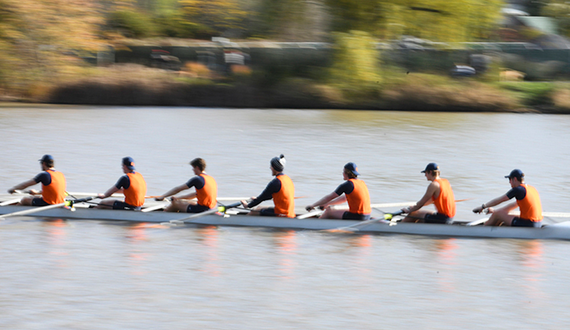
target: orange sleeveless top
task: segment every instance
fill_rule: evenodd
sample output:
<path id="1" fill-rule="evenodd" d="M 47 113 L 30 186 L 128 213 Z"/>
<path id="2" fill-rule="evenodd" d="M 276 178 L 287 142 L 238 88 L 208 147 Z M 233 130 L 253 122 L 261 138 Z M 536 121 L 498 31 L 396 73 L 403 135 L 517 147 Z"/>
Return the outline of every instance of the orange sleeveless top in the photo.
<path id="1" fill-rule="evenodd" d="M 64 175 L 60 172 L 53 170 L 49 169 L 46 171 L 51 177 L 51 183 L 48 185 L 42 185 L 42 197 L 45 202 L 52 205 L 57 204 L 63 203 L 65 201 L 66 181 Z"/>
<path id="2" fill-rule="evenodd" d="M 294 186 L 292 181 L 286 174 L 280 174 L 275 177 L 281 181 L 281 189 L 276 193 L 272 195 L 275 207 L 274 210 L 276 215 L 285 217 L 294 218 L 296 215 L 294 209 Z"/>
<path id="3" fill-rule="evenodd" d="M 124 189 L 125 203 L 137 207 L 143 206 L 145 201 L 146 189 L 146 183 L 142 175 L 138 172 L 130 173 L 125 174 L 129 177 L 130 183 L 129 189 Z"/>
<path id="4" fill-rule="evenodd" d="M 525 198 L 521 200 L 517 200 L 517 203 L 520 209 L 520 218 L 529 220 L 535 222 L 539 222 L 543 220 L 542 212 L 542 208 L 539 194 L 535 188 L 529 185 L 525 184 L 521 184 L 526 190 L 526 194 Z"/>
<path id="5" fill-rule="evenodd" d="M 348 180 L 352 182 L 354 186 L 354 190 L 350 194 L 346 194 L 347 201 L 349 206 L 349 212 L 357 214 L 370 214 L 371 212 L 370 199 L 369 192 L 366 185 L 363 180 L 353 178 Z"/>
<path id="6" fill-rule="evenodd" d="M 200 189 L 196 189 L 197 204 L 207 207 L 211 209 L 217 206 L 217 184 L 215 180 L 210 176 L 204 173 L 198 175 L 204 179 L 204 186 Z"/>
<path id="7" fill-rule="evenodd" d="M 448 179 L 439 178 L 434 181 L 439 183 L 440 188 L 440 192 L 438 198 L 432 197 L 433 201 L 438 213 L 444 214 L 452 219 L 456 214 L 456 207 L 454 195 Z"/>

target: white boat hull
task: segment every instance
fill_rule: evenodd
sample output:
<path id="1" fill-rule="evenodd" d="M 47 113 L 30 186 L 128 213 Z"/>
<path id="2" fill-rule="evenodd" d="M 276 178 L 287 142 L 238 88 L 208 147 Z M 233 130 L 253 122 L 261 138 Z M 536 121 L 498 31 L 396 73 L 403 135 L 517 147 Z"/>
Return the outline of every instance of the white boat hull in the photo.
<path id="1" fill-rule="evenodd" d="M 570 239 L 570 221 L 538 228 L 502 227 L 471 226 L 438 224 L 392 223 L 382 220 L 351 228 L 357 232 L 364 233 L 406 234 L 451 237 L 538 239 L 559 239 L 566 240 Z M 217 215 L 207 215 L 184 222 L 190 224 L 203 225 L 257 227 L 288 229 L 325 230 L 351 226 L 360 222 L 353 220 L 311 219 L 297 219 L 274 217 L 235 215 L 225 217 Z M 157 211 L 148 213 L 124 210 L 111 210 L 79 208 L 74 211 L 62 208 L 29 213 L 28 216 L 43 218 L 49 218 L 95 220 L 159 223 L 182 219 L 189 215 L 185 213 L 172 213 Z M 0 215 L 29 209 L 32 207 L 20 206 L 2 206 L 0 210 Z M 14 219 L 26 219 L 23 217 L 15 217 Z"/>

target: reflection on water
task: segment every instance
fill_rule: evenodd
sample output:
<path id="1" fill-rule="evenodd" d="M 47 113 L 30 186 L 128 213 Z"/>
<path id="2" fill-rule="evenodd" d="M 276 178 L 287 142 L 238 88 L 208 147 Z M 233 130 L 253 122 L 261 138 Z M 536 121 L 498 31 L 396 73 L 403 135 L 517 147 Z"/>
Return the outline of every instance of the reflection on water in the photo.
<path id="1" fill-rule="evenodd" d="M 280 255 L 278 261 L 279 266 L 277 274 L 281 274 L 280 277 L 287 280 L 295 277 L 295 271 L 296 263 L 292 257 L 297 253 L 297 245 L 296 240 L 297 232 L 293 230 L 278 230 L 273 233 L 274 241 Z"/>
<path id="2" fill-rule="evenodd" d="M 0 222 L 0 327 L 6 329 L 159 329 L 447 329 L 520 328 L 561 329 L 570 323 L 567 275 L 570 271 L 569 242 L 438 238 L 397 235 L 352 235 L 302 231 L 183 226 L 175 227 L 148 224 L 120 225 L 101 221 L 27 220 L 22 217 Z M 39 172 L 37 160 L 42 154 L 53 153 L 57 168 L 66 174 L 69 191 L 103 192 L 120 177 L 120 158 L 132 155 L 148 184 L 149 194 L 158 194 L 187 181 L 192 174 L 187 161 L 202 156 L 208 163 L 208 173 L 216 178 L 221 196 L 248 196 L 258 194 L 270 180 L 269 159 L 283 152 L 288 159 L 286 172 L 294 179 L 297 196 L 309 196 L 296 201 L 299 208 L 330 192 L 342 181 L 341 170 L 346 161 L 356 162 L 375 203 L 419 200 L 428 185 L 420 171 L 430 162 L 437 162 L 453 186 L 457 199 L 472 198 L 458 206 L 458 218 L 476 220 L 470 209 L 506 192 L 510 186 L 502 177 L 518 166 L 526 172 L 528 181 L 539 189 L 545 211 L 564 212 L 570 198 L 568 172 L 570 142 L 570 116 L 352 111 L 309 111 L 159 108 L 105 108 L 23 109 L 16 111 L 0 109 L 0 136 L 3 146 L 0 186 L 3 191 Z"/>
<path id="3" fill-rule="evenodd" d="M 524 284 L 529 301 L 543 300 L 546 298 L 545 294 L 541 289 L 541 283 L 535 283 L 543 280 L 544 268 L 544 263 L 542 257 L 543 250 L 541 241 L 536 240 L 521 242 L 520 247 L 520 258 L 524 267 L 522 271 L 521 278 L 528 283 Z"/>
<path id="4" fill-rule="evenodd" d="M 202 227 L 196 230 L 196 234 L 198 235 L 200 242 L 204 245 L 205 249 L 201 252 L 205 255 L 204 256 L 203 264 L 199 270 L 205 272 L 211 276 L 221 276 L 221 265 L 219 265 L 218 248 L 218 236 L 219 234 L 217 228 L 213 226 L 208 226 L 206 227 Z"/>
<path id="5" fill-rule="evenodd" d="M 457 252 L 458 246 L 455 238 L 450 238 L 448 239 L 443 239 L 433 240 L 436 247 L 440 265 L 444 266 L 441 272 L 437 278 L 442 291 L 447 292 L 453 292 L 456 290 L 455 283 L 455 272 L 449 270 L 454 268 L 456 264 Z"/>

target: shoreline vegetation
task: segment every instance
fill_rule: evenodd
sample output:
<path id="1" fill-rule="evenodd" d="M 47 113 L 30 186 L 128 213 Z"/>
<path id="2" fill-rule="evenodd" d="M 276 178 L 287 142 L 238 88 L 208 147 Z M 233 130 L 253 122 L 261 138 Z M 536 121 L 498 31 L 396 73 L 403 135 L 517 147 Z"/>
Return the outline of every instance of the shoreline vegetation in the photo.
<path id="1" fill-rule="evenodd" d="M 138 106 L 171 106 L 249 108 L 377 110 L 430 111 L 475 112 L 524 112 L 562 114 L 570 113 L 570 82 L 483 81 L 470 78 L 454 78 L 433 74 L 392 71 L 374 86 L 366 86 L 363 90 L 356 88 L 349 90 L 333 83 L 324 83 L 304 78 L 289 78 L 273 83 L 267 83 L 247 72 L 242 72 L 238 69 L 229 76 L 213 76 L 202 67 L 186 66 L 185 70 L 177 72 L 151 68 L 133 64 L 119 64 L 108 67 L 89 68 L 88 73 L 55 83 L 38 85 L 28 91 L 27 95 L 8 95 L 0 90 L 0 102 L 42 104 Z"/>
<path id="2" fill-rule="evenodd" d="M 570 113 L 570 43 L 564 36 L 570 35 L 570 24 L 560 25 L 562 35 L 555 35 L 521 21 L 518 13 L 504 13 L 504 1 L 488 0 L 483 7 L 476 0 L 459 0 L 454 2 L 418 0 L 413 2 L 368 0 L 350 1 L 330 0 L 300 1 L 222 0 L 132 0 L 102 1 L 0 0 L 0 102 L 18 102 L 22 103 L 133 106 L 174 106 L 299 109 L 340 109 L 434 111 Z M 547 1 L 533 4 L 531 16 L 563 17 L 570 5 Z"/>

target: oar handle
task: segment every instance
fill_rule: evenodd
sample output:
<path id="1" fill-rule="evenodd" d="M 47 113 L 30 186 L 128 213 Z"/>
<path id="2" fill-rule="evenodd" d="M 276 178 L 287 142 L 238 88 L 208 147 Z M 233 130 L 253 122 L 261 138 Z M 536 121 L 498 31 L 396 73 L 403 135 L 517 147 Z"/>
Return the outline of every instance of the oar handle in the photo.
<path id="1" fill-rule="evenodd" d="M 67 201 L 67 206 L 73 208 L 74 204 L 79 203 L 85 202 L 98 198 L 97 196 L 90 196 L 88 197 L 77 199 Z"/>
<path id="2" fill-rule="evenodd" d="M 227 205 L 223 205 L 218 207 L 218 212 L 224 213 L 229 209 L 237 207 L 242 205 L 241 201 L 239 202 L 234 203 Z"/>
<path id="3" fill-rule="evenodd" d="M 404 211 L 400 210 L 392 213 L 385 213 L 384 215 L 384 219 L 387 220 L 393 220 L 391 219 L 395 216 L 401 215 L 405 212 Z"/>

